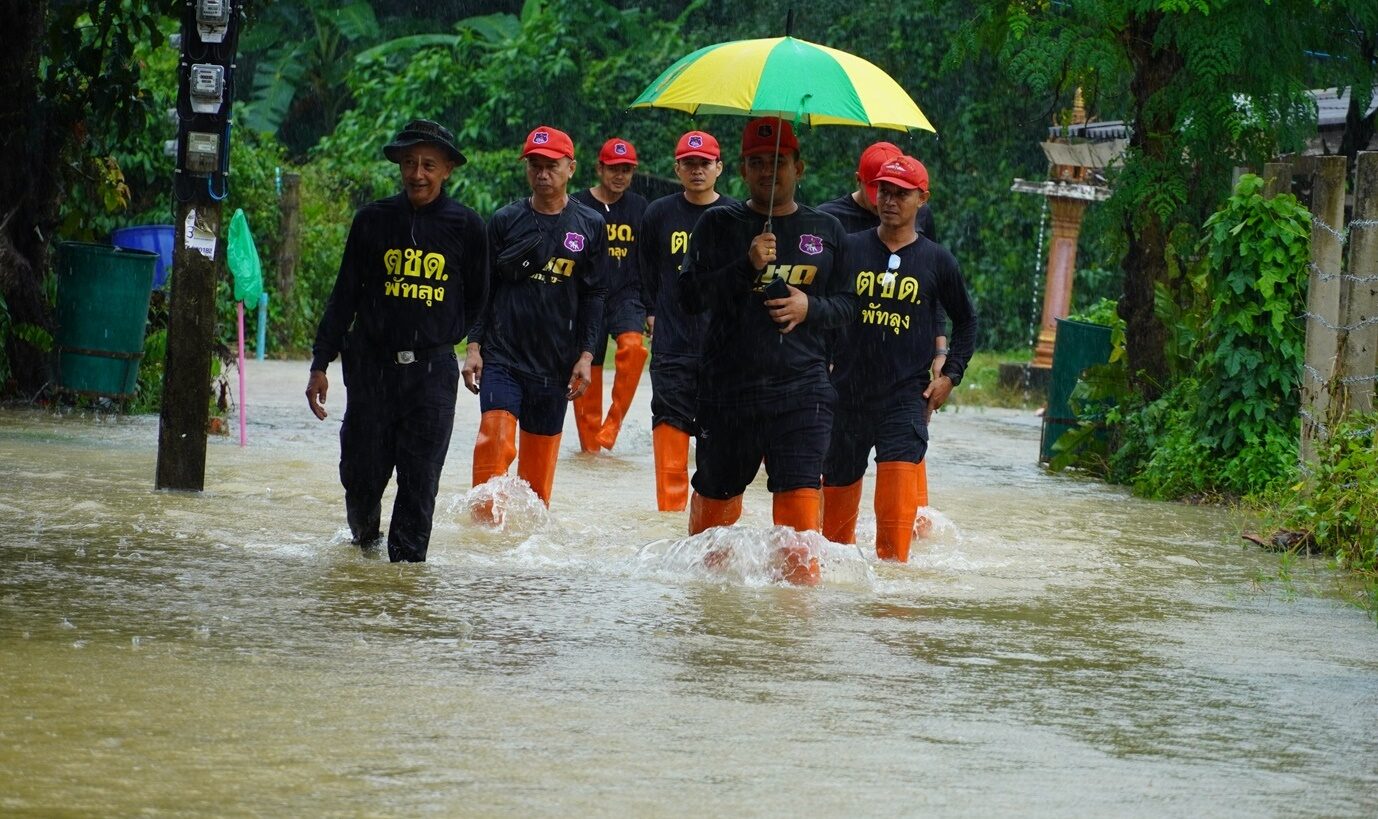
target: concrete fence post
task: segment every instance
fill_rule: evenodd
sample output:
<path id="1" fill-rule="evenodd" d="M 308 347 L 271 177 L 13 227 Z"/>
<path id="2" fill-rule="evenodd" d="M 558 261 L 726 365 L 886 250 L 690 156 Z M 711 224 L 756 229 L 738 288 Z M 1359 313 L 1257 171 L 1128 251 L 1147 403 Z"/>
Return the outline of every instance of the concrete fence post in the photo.
<path id="1" fill-rule="evenodd" d="M 1280 162 L 1265 163 L 1263 175 L 1264 185 L 1263 195 L 1265 199 L 1270 199 L 1281 193 L 1292 193 L 1292 164 Z"/>
<path id="2" fill-rule="evenodd" d="M 1369 412 L 1373 407 L 1375 354 L 1378 350 L 1378 226 L 1378 158 L 1378 151 L 1359 152 L 1357 160 L 1353 210 L 1349 238 L 1348 276 L 1342 282 L 1341 340 L 1341 368 L 1343 375 L 1338 393 L 1343 395 L 1344 411 Z"/>
<path id="3" fill-rule="evenodd" d="M 1343 156 L 1326 156 L 1319 159 L 1312 190 L 1312 220 L 1305 348 L 1305 365 L 1301 382 L 1301 460 L 1306 466 L 1315 463 L 1315 443 L 1323 438 L 1329 412 L 1328 383 L 1336 373 L 1337 338 L 1335 329 L 1340 323 L 1341 274 L 1343 257 L 1343 245 L 1340 232 L 1343 228 L 1347 159 Z"/>

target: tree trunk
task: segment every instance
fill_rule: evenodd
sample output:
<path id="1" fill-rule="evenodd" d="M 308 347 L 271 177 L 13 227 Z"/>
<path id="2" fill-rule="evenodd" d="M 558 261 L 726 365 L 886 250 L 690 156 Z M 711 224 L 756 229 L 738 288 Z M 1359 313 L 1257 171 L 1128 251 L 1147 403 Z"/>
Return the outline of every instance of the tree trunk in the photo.
<path id="1" fill-rule="evenodd" d="M 13 325 L 31 324 L 51 331 L 53 318 L 42 289 L 52 228 L 56 225 L 60 191 L 58 175 L 60 146 L 66 143 L 66 135 L 52 134 L 40 117 L 37 96 L 38 63 L 45 36 L 48 0 L 0 0 L 0 19 L 5 20 L 5 43 L 0 44 L 0 288 Z M 11 334 L 4 342 L 11 367 L 12 384 L 0 384 L 0 394 L 16 390 L 30 395 L 45 384 L 48 377 L 47 354 Z"/>
<path id="2" fill-rule="evenodd" d="M 1117 313 L 1126 321 L 1126 350 L 1131 384 L 1149 401 L 1159 396 L 1167 384 L 1169 372 L 1165 354 L 1166 330 L 1156 316 L 1154 302 L 1155 284 L 1167 281 L 1167 251 L 1168 227 L 1161 215 L 1153 211 L 1127 212 L 1124 222 L 1129 245 L 1122 263 L 1124 286 Z M 1183 66 L 1183 60 L 1173 45 L 1162 49 L 1154 44 L 1163 18 L 1161 12 L 1131 16 L 1120 38 L 1134 70 L 1130 86 L 1133 102 L 1133 128 L 1129 146 L 1159 169 L 1181 163 L 1180 149 L 1173 137 L 1173 113 L 1152 98 L 1169 85 Z"/>

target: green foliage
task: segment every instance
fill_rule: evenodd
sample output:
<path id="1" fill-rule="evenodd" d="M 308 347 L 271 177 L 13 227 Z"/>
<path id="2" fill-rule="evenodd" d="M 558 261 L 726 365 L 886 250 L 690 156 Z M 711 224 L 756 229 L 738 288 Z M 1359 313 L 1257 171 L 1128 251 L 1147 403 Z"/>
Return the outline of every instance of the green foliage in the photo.
<path id="1" fill-rule="evenodd" d="M 1030 360 L 1032 352 L 1028 346 L 1009 350 L 978 350 L 969 362 L 961 383 L 952 393 L 948 405 L 958 410 L 965 405 L 1035 409 L 1043 403 L 1043 395 L 1022 386 L 1002 386 L 999 381 L 1000 365 L 1008 363 L 1026 363 Z"/>
<path id="2" fill-rule="evenodd" d="M 49 44 L 61 44 L 46 63 L 45 90 L 59 95 L 51 100 L 52 104 L 80 106 L 83 123 L 80 129 L 86 141 L 69 161 L 75 183 L 69 186 L 57 234 L 67 240 L 106 242 L 111 231 L 125 225 L 169 221 L 171 161 L 162 155 L 163 140 L 174 138 L 177 129 L 167 121 L 166 111 L 175 105 L 178 53 L 166 44 L 166 36 L 177 29 L 176 20 L 147 11 L 146 5 L 126 2 L 119 5 L 129 27 L 107 31 L 101 41 L 100 26 L 89 16 L 79 17 L 69 38 L 53 37 Z M 116 73 L 94 81 L 76 78 L 61 69 L 64 59 L 76 61 L 90 70 L 102 64 Z M 110 99 L 70 101 L 79 90 L 96 95 L 98 86 L 123 100 L 117 111 L 109 111 Z M 116 49 L 97 59 L 92 52 L 101 43 Z M 115 83 L 128 83 L 127 90 L 115 91 Z"/>
<path id="3" fill-rule="evenodd" d="M 1244 175 L 1224 208 L 1206 222 L 1210 293 L 1213 307 L 1206 329 L 1200 365 L 1203 390 L 1212 398 L 1200 406 L 1197 418 L 1203 441 L 1219 453 L 1235 453 L 1250 447 L 1265 447 L 1279 435 L 1295 441 L 1299 433 L 1298 416 L 1300 379 L 1305 343 L 1306 272 L 1309 259 L 1310 215 L 1289 193 L 1266 199 L 1262 196 L 1263 180 L 1253 175 Z"/>
<path id="4" fill-rule="evenodd" d="M 1280 493 L 1279 515 L 1285 529 L 1302 532 L 1317 548 L 1336 557 L 1343 566 L 1374 576 L 1378 574 L 1378 447 L 1373 436 L 1378 414 L 1353 414 L 1334 429 L 1328 439 L 1317 442 L 1317 460 L 1308 481 L 1294 485 Z"/>
<path id="5" fill-rule="evenodd" d="M 350 103 L 345 82 L 356 53 L 375 42 L 382 34 L 371 4 L 365 0 L 341 3 L 336 0 L 299 0 L 295 2 L 266 3 L 245 29 L 240 48 L 250 56 L 243 68 L 252 79 L 252 96 L 241 105 L 239 116 L 249 129 L 276 136 L 299 152 L 309 148 L 321 134 L 331 132 Z"/>
<path id="6" fill-rule="evenodd" d="M 137 378 L 135 396 L 129 404 L 128 411 L 135 414 L 145 414 L 159 412 L 161 408 L 162 390 L 166 362 L 167 328 L 159 328 L 151 332 L 145 337 L 143 353 Z"/>
<path id="7" fill-rule="evenodd" d="M 1131 379 L 1146 395 L 1157 395 L 1168 376 L 1156 306 L 1145 299 L 1160 285 L 1178 286 L 1185 280 L 1167 275 L 1174 243 L 1188 237 L 1228 194 L 1231 169 L 1243 165 L 1259 166 L 1278 152 L 1297 149 L 1313 122 L 1300 78 L 1308 73 L 1308 53 L 1326 49 L 1333 9 L 1310 0 L 1277 0 L 1265 5 L 1239 0 L 1084 0 L 1058 3 L 983 0 L 953 41 L 952 59 L 970 61 L 991 54 L 1034 95 L 1056 103 L 1082 88 L 1088 110 L 1128 120 L 1133 132 L 1121 166 L 1108 172 L 1115 194 L 1103 208 L 1123 235 L 1126 249 L 1121 261 L 1126 278 L 1121 310 L 1128 321 Z"/>
<path id="8" fill-rule="evenodd" d="M 1198 261 L 1187 261 L 1178 292 L 1190 294 L 1186 310 L 1161 285 L 1155 301 L 1159 318 L 1169 329 L 1172 370 L 1183 374 L 1159 399 L 1145 403 L 1130 390 L 1123 354 L 1123 321 L 1112 319 L 1120 327 L 1111 364 L 1091 369 L 1072 397 L 1082 429 L 1060 440 L 1054 468 L 1075 464 L 1132 486 L 1138 494 L 1158 498 L 1259 495 L 1290 481 L 1297 457 L 1299 380 L 1304 348 L 1303 315 L 1309 242 L 1309 215 L 1290 194 L 1264 200 L 1260 178 L 1246 174 L 1225 206 L 1207 221 Z M 1103 427 L 1111 431 L 1109 447 L 1099 448 L 1086 430 Z M 1091 310 L 1088 319 L 1113 314 L 1109 304 L 1100 304 Z"/>

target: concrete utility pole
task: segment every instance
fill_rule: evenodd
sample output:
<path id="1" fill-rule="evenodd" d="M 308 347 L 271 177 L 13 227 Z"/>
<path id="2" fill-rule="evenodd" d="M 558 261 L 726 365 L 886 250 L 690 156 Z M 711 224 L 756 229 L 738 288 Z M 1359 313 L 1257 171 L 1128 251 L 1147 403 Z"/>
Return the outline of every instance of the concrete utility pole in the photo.
<path id="1" fill-rule="evenodd" d="M 204 483 L 210 392 L 210 366 L 215 314 L 215 299 L 221 249 L 221 202 L 228 193 L 230 116 L 241 0 L 188 0 L 183 16 L 177 112 L 179 126 L 175 152 L 174 197 L 176 236 L 170 294 L 166 360 L 155 485 L 159 489 L 202 491 Z"/>

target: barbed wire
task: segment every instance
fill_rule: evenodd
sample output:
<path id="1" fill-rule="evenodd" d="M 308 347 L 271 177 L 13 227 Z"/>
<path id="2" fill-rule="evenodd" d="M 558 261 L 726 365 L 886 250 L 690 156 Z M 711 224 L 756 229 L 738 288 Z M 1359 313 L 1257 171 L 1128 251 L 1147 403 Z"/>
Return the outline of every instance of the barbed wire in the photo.
<path id="1" fill-rule="evenodd" d="M 1351 332 L 1371 326 L 1378 325 L 1378 315 L 1372 316 L 1355 323 L 1346 325 L 1335 325 L 1323 316 L 1314 313 L 1306 312 L 1301 317 L 1305 319 L 1309 319 L 1314 320 L 1326 328 L 1336 332 Z"/>
<path id="2" fill-rule="evenodd" d="M 1339 274 L 1322 271 L 1314 261 L 1308 264 L 1308 270 L 1313 276 L 1316 281 L 1326 282 L 1338 279 L 1340 280 L 1363 284 L 1374 283 L 1378 283 L 1378 275 L 1366 276 L 1356 276 L 1346 273 Z"/>
<path id="3" fill-rule="evenodd" d="M 1303 373 L 1312 382 L 1324 388 L 1336 382 L 1345 386 L 1378 382 L 1378 373 L 1364 375 L 1327 377 L 1308 362 L 1303 364 Z M 1344 245 L 1354 231 L 1378 227 L 1378 220 L 1371 219 L 1351 220 L 1341 231 L 1312 214 L 1312 228 L 1333 235 Z M 1314 281 L 1327 282 L 1336 280 L 1358 284 L 1378 284 L 1378 275 L 1358 276 L 1348 273 L 1336 273 L 1324 271 L 1313 261 L 1308 264 L 1308 271 Z M 1378 315 L 1345 325 L 1337 325 L 1321 315 L 1306 311 L 1301 318 L 1315 322 L 1332 331 L 1349 333 L 1378 324 Z M 1308 425 L 1320 442 L 1330 441 L 1335 433 L 1324 421 L 1303 406 L 1298 409 L 1304 432 Z M 1347 438 L 1371 437 L 1378 432 L 1378 425 L 1357 430 L 1346 430 L 1344 434 Z M 1314 476 L 1315 470 L 1299 459 L 1297 470 L 1306 477 Z"/>
<path id="4" fill-rule="evenodd" d="M 1320 434 L 1319 439 L 1328 441 L 1333 434 L 1329 426 L 1304 407 L 1299 409 L 1299 413 L 1304 425 L 1309 423 Z M 1346 437 L 1358 438 L 1371 436 L 1378 431 L 1378 424 L 1363 429 L 1346 431 Z"/>
<path id="5" fill-rule="evenodd" d="M 1348 235 L 1356 229 L 1366 229 L 1378 226 L 1378 220 L 1352 220 L 1345 226 L 1343 230 L 1337 229 L 1313 214 L 1311 221 L 1312 227 L 1334 235 L 1343 244 L 1347 241 Z"/>
<path id="6" fill-rule="evenodd" d="M 1339 382 L 1347 386 L 1354 384 L 1378 381 L 1378 373 L 1360 376 L 1347 376 L 1338 378 Z M 1304 373 L 1308 376 L 1315 382 L 1322 385 L 1328 384 L 1331 380 L 1310 364 L 1303 364 Z"/>

